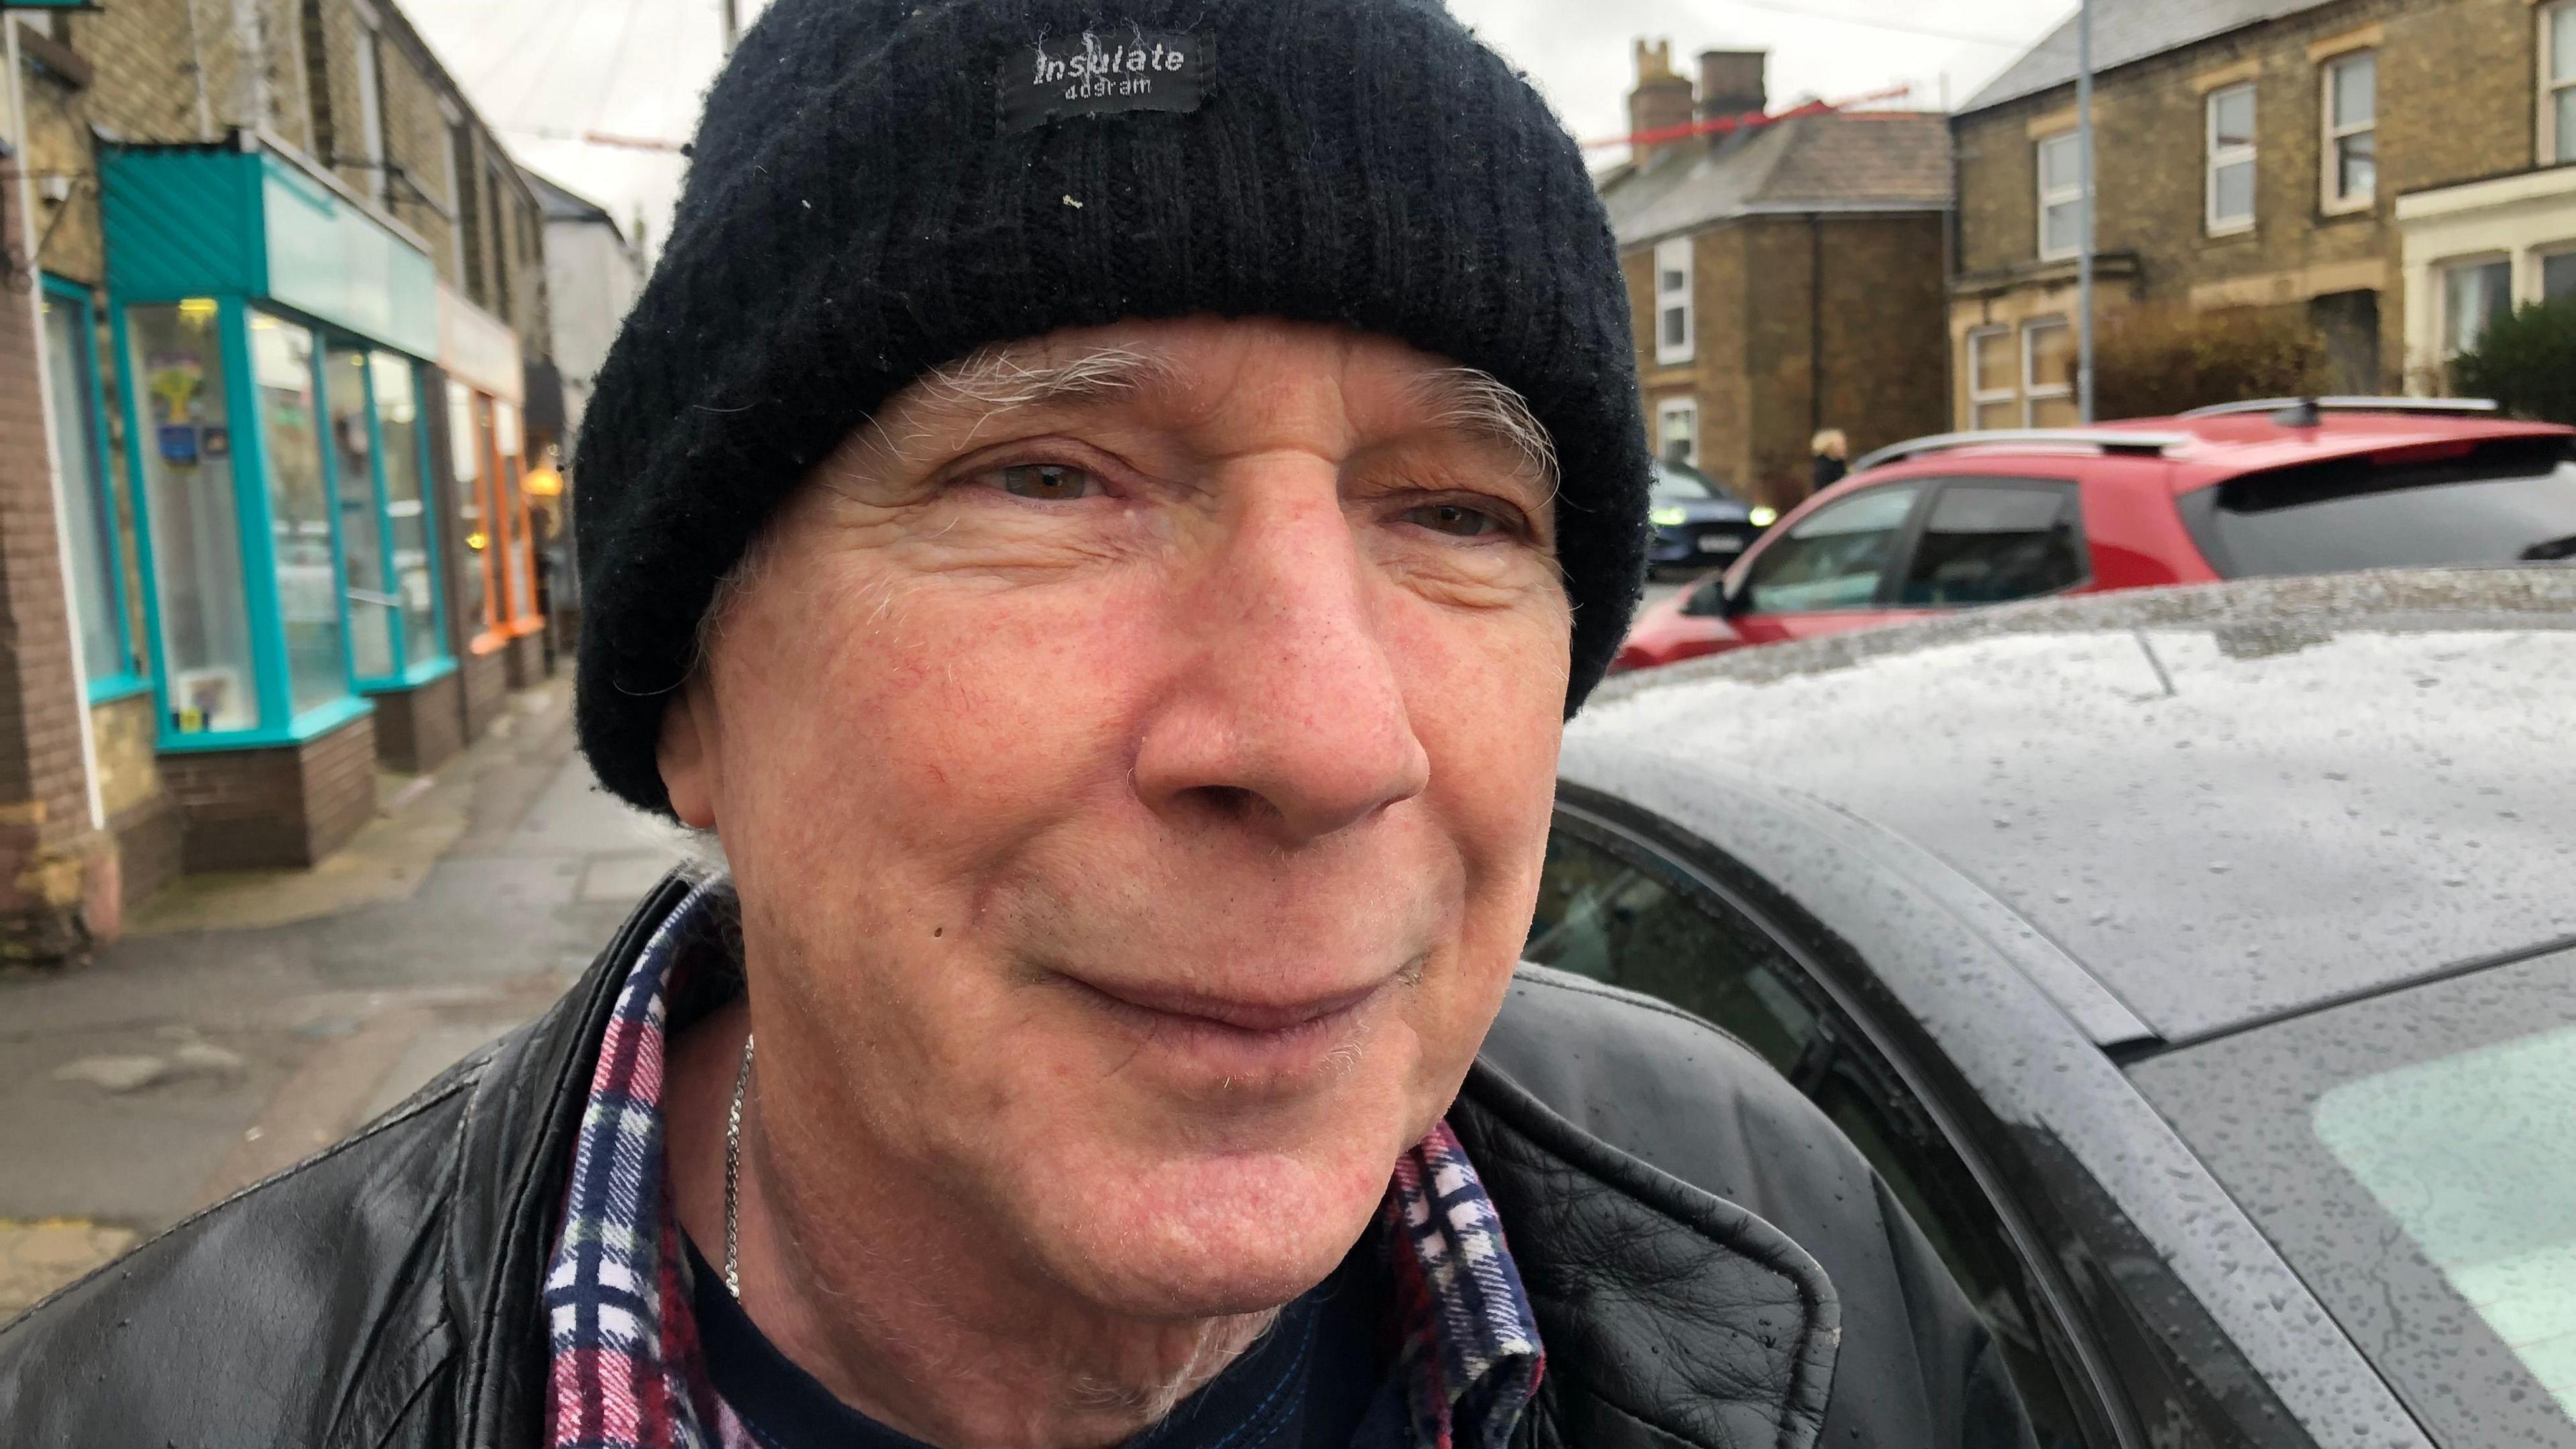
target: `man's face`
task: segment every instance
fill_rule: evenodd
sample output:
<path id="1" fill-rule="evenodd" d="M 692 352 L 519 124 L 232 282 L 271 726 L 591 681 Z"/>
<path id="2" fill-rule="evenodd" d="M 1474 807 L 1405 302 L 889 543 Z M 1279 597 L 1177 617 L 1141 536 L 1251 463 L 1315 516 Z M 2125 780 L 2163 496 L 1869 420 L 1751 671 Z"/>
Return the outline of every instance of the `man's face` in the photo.
<path id="1" fill-rule="evenodd" d="M 775 523 L 719 615 L 699 679 L 667 715 L 661 765 L 682 818 L 718 829 L 744 906 L 766 1130 L 808 1160 L 838 1154 L 938 1193 L 993 1252 L 1109 1311 L 1160 1316 L 1245 1312 L 1281 1303 L 1321 1279 L 1369 1223 L 1396 1158 L 1442 1115 L 1497 1010 L 1530 916 L 1549 816 L 1568 670 L 1569 607 L 1555 560 L 1548 469 L 1511 439 L 1491 385 L 1396 343 L 1320 326 L 1190 320 L 1061 333 L 915 385 L 822 467 Z"/>

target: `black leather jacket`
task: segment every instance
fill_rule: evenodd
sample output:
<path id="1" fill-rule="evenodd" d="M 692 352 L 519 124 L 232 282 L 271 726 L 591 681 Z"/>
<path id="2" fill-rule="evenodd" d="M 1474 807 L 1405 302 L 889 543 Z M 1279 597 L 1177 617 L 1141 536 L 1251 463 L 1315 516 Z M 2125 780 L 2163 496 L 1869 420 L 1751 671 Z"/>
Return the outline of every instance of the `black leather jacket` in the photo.
<path id="1" fill-rule="evenodd" d="M 1966 1301 L 1864 1161 L 1820 1114 L 1742 1045 L 1678 1010 L 1551 971 L 1524 969 L 1450 1117 L 1498 1208 L 1548 1349 L 1543 1389 L 1513 1443 L 1530 1449 L 1979 1448 L 2027 1443 L 2018 1410 Z M 540 1444 L 548 1364 L 540 1284 L 597 1048 L 633 954 L 679 894 L 669 883 L 648 899 L 581 984 L 544 1016 L 470 1058 L 352 1139 L 179 1225 L 0 1330 L 0 1444 L 14 1446 L 532 1446 Z"/>

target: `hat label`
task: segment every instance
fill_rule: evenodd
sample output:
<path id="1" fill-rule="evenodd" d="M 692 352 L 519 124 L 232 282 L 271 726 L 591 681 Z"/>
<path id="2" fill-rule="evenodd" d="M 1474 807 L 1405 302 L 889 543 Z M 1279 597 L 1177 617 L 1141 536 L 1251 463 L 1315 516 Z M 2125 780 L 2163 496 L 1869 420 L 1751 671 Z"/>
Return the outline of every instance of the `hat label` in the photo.
<path id="1" fill-rule="evenodd" d="M 997 83 L 1001 128 L 1006 131 L 1031 129 L 1069 117 L 1140 111 L 1193 112 L 1202 104 L 1212 70 L 1209 38 L 1188 33 L 1131 29 L 1125 36 L 1083 33 L 1077 41 L 1041 41 L 1004 58 Z"/>

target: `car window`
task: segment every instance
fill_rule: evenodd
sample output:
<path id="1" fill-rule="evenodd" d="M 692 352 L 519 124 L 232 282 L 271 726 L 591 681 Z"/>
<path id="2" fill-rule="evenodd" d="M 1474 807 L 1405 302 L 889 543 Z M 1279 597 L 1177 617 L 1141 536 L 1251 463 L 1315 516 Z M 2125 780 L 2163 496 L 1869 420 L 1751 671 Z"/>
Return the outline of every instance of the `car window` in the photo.
<path id="1" fill-rule="evenodd" d="M 2249 475 L 2185 497 L 2183 512 L 2205 554 L 2221 574 L 2230 578 L 2319 573 L 2374 568 L 2516 563 L 2576 559 L 2576 466 L 2565 443 L 2553 438 L 2415 447 Z"/>
<path id="2" fill-rule="evenodd" d="M 1671 1001 L 1742 1038 L 1821 1107 L 1880 1174 L 1988 1324 L 2044 1449 L 2084 1445 L 2083 1422 L 2055 1365 L 2022 1271 L 2006 1242 L 1999 1214 L 1924 1110 L 1787 948 L 1757 921 L 1639 844 L 1561 815 L 1549 842 L 1527 958 Z"/>
<path id="3" fill-rule="evenodd" d="M 1793 1072 L 1815 1037 L 1817 1014 L 1789 984 L 1788 961 L 1764 935 L 1692 903 L 1676 882 L 1599 846 L 1558 831 L 1548 844 L 1538 907 L 1524 958 L 1671 1001 L 1737 1035 L 1783 1073 Z"/>
<path id="4" fill-rule="evenodd" d="M 1907 606 L 1942 607 L 1997 603 L 2055 592 L 2081 582 L 2089 573 L 2081 531 L 2077 487 L 2071 483 L 1955 483 L 1945 486 L 1933 502 L 1898 596 Z"/>
<path id="5" fill-rule="evenodd" d="M 2443 1446 L 2576 1443 L 2576 1112 L 2576 951 L 2563 950 L 2321 1010 L 2151 1057 L 2129 1068 L 2133 1077 Z"/>
<path id="6" fill-rule="evenodd" d="M 1693 472 L 1668 464 L 1658 464 L 1653 492 L 1658 499 L 1676 499 L 1703 500 L 1719 496 L 1711 481 Z"/>
<path id="7" fill-rule="evenodd" d="M 1763 550 L 1751 563 L 1747 580 L 1750 609 L 1763 613 L 1795 613 L 1872 607 L 1921 489 L 1915 484 L 1897 484 L 1864 490 L 1812 513 Z"/>

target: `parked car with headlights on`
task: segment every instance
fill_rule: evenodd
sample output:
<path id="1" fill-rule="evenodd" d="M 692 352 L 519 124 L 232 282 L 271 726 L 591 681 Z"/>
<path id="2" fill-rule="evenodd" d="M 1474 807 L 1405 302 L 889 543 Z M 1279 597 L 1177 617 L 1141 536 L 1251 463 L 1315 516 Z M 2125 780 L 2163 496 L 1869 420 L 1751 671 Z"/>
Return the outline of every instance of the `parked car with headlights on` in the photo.
<path id="1" fill-rule="evenodd" d="M 1702 472 L 1677 462 L 1656 463 L 1650 517 L 1653 533 L 1649 548 L 1650 568 L 1698 570 L 1739 557 L 1779 515 L 1770 506 L 1748 504 Z"/>

